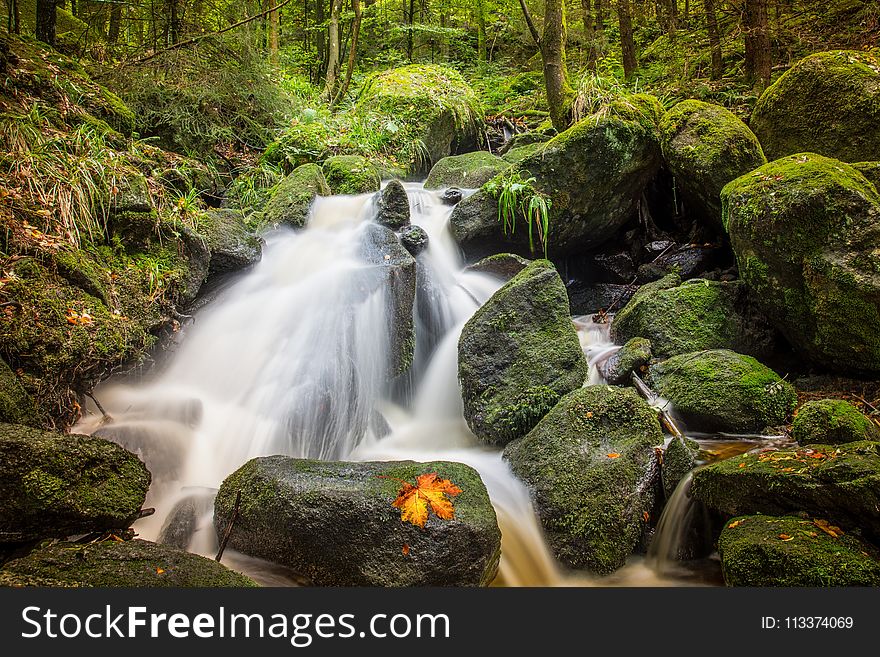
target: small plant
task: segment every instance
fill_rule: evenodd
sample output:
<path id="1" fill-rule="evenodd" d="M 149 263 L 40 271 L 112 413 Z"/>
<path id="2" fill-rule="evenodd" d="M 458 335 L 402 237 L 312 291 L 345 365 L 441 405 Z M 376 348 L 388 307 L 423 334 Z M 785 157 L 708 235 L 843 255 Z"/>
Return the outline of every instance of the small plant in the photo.
<path id="1" fill-rule="evenodd" d="M 498 199 L 498 216 L 505 236 L 515 234 L 517 214 L 525 219 L 528 230 L 530 252 L 534 253 L 536 233 L 546 259 L 547 255 L 549 239 L 550 210 L 553 202 L 547 195 L 533 188 L 534 176 L 524 180 L 519 171 L 501 176 L 486 183 L 484 189 Z"/>

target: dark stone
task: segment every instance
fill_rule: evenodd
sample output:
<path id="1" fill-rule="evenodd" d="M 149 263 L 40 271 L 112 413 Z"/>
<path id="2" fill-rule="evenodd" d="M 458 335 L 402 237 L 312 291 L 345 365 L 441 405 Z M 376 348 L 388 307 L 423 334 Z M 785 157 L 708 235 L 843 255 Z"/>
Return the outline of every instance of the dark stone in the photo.
<path id="1" fill-rule="evenodd" d="M 398 180 L 391 180 L 375 198 L 376 218 L 377 223 L 393 230 L 398 230 L 410 223 L 410 209 L 408 196 L 402 183 Z"/>
<path id="2" fill-rule="evenodd" d="M 591 315 L 603 310 L 616 310 L 625 306 L 638 289 L 637 285 L 625 285 L 609 283 L 586 283 L 582 281 L 574 281 L 569 284 L 567 288 L 570 304 L 571 315 Z"/>
<path id="3" fill-rule="evenodd" d="M 445 205 L 455 205 L 461 201 L 463 196 L 462 192 L 459 188 L 451 187 L 442 191 L 440 198 Z"/>
<path id="4" fill-rule="evenodd" d="M 183 550 L 187 550 L 198 527 L 198 520 L 212 510 L 216 490 L 205 489 L 204 491 L 188 495 L 176 504 L 168 515 L 160 531 L 157 543 L 172 546 Z"/>
<path id="5" fill-rule="evenodd" d="M 401 229 L 400 234 L 400 240 L 403 245 L 411 255 L 416 256 L 427 248 L 429 239 L 428 235 L 424 229 L 419 226 L 410 224 Z"/>
<path id="6" fill-rule="evenodd" d="M 624 252 L 604 254 L 596 254 L 593 259 L 593 265 L 597 270 L 603 281 L 615 283 L 630 283 L 635 276 L 635 269 L 631 254 Z"/>
<path id="7" fill-rule="evenodd" d="M 239 270 L 257 263 L 261 258 L 262 240 L 250 231 L 241 212 L 229 209 L 216 209 L 208 212 L 206 220 L 207 227 L 205 234 L 210 252 L 209 274 L 221 274 Z"/>
<path id="8" fill-rule="evenodd" d="M 508 254 L 504 253 L 486 257 L 474 264 L 467 267 L 467 270 L 477 272 L 489 274 L 500 278 L 505 281 L 509 280 L 529 265 L 531 261 L 515 254 Z"/>
<path id="9" fill-rule="evenodd" d="M 651 344 L 649 340 L 637 337 L 629 340 L 620 349 L 598 365 L 600 375 L 611 385 L 630 385 L 633 373 L 642 374 L 651 359 Z"/>

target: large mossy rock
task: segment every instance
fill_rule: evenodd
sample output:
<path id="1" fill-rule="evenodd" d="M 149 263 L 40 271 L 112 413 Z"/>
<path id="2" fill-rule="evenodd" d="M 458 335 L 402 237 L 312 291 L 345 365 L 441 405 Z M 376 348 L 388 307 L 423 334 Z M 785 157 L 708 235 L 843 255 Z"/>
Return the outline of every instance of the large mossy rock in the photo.
<path id="1" fill-rule="evenodd" d="M 880 433 L 876 424 L 851 404 L 843 400 L 835 399 L 824 399 L 805 402 L 798 410 L 792 425 L 792 437 L 801 445 L 814 443 L 827 444 L 837 444 L 865 440 L 880 440 Z"/>
<path id="2" fill-rule="evenodd" d="M 126 529 L 138 516 L 151 481 L 150 473 L 138 458 L 118 445 L 104 439 L 87 436 L 56 434 L 16 425 L 0 424 L 0 543 L 24 542 L 45 537 L 61 537 L 98 531 Z"/>
<path id="3" fill-rule="evenodd" d="M 551 262 L 538 259 L 530 264 L 495 293 L 472 317 L 462 329 L 458 349 L 459 379 L 461 383 L 465 419 L 476 436 L 484 442 L 503 444 L 526 435 L 563 395 L 581 386 L 588 374 L 588 367 L 570 316 L 565 287 Z"/>
<path id="4" fill-rule="evenodd" d="M 814 154 L 801 154 L 776 160 L 728 184 L 722 192 L 724 221 L 738 262 L 741 279 L 748 285 L 752 299 L 801 355 L 816 364 L 865 372 L 880 372 L 880 234 L 880 196 L 874 186 L 849 165 Z"/>
<path id="5" fill-rule="evenodd" d="M 650 341 L 644 338 L 637 337 L 629 340 L 617 351 L 605 360 L 598 364 L 599 373 L 607 383 L 614 385 L 629 385 L 632 379 L 632 375 L 635 373 L 641 376 L 652 357 L 652 347 Z"/>
<path id="6" fill-rule="evenodd" d="M 826 519 L 848 531 L 860 528 L 873 543 L 880 537 L 880 442 L 864 441 L 839 445 L 813 445 L 803 448 L 745 454 L 706 466 L 694 472 L 692 496 L 728 517 L 753 514 L 784 515 L 804 512 L 813 517 Z"/>
<path id="7" fill-rule="evenodd" d="M 231 209 L 211 209 L 206 215 L 201 228 L 207 242 L 210 253 L 209 274 L 221 274 L 239 270 L 252 265 L 260 260 L 262 253 L 262 241 L 250 231 L 241 212 Z"/>
<path id="8" fill-rule="evenodd" d="M 737 116 L 723 107 L 696 100 L 687 100 L 677 104 L 664 115 L 660 125 L 661 145 L 663 156 L 688 209 L 699 221 L 717 229 L 721 229 L 721 209 L 720 192 L 728 182 L 765 164 L 766 159 L 755 135 Z"/>
<path id="9" fill-rule="evenodd" d="M 866 162 L 859 162 L 852 165 L 854 169 L 858 171 L 870 182 L 874 185 L 878 192 L 880 192 L 880 161 L 870 161 Z"/>
<path id="10" fill-rule="evenodd" d="M 446 157 L 437 162 L 432 168 L 425 182 L 425 189 L 435 189 L 451 187 L 466 188 L 478 188 L 495 176 L 510 167 L 510 164 L 501 158 L 485 151 L 477 151 L 469 153 Z"/>
<path id="11" fill-rule="evenodd" d="M 311 205 L 316 196 L 327 196 L 331 194 L 331 190 L 320 166 L 316 164 L 306 164 L 296 168 L 279 183 L 265 207 L 260 224 L 264 227 L 270 227 L 284 225 L 296 228 L 303 227 L 307 222 Z"/>
<path id="12" fill-rule="evenodd" d="M 247 577 L 229 569 L 213 560 L 172 547 L 141 540 L 121 541 L 110 540 L 102 542 L 85 544 L 67 543 L 56 543 L 37 550 L 24 557 L 15 559 L 5 564 L 0 572 L 27 584 L 27 580 L 38 582 L 49 581 L 52 586 L 73 587 L 112 587 L 129 588 L 152 587 L 254 587 L 258 584 Z"/>
<path id="13" fill-rule="evenodd" d="M 650 366 L 650 382 L 657 393 L 672 403 L 675 413 L 693 430 L 738 433 L 752 433 L 783 424 L 794 409 L 797 400 L 794 388 L 774 372 L 751 357 L 720 349 L 679 355 Z"/>
<path id="14" fill-rule="evenodd" d="M 333 156 L 324 161 L 322 168 L 326 180 L 333 194 L 346 194 L 351 195 L 378 192 L 381 185 L 381 179 L 378 171 L 374 165 L 365 157 L 353 155 Z"/>
<path id="15" fill-rule="evenodd" d="M 9 367 L 6 362 L 0 359 L 0 423 L 16 424 L 37 426 L 42 423 L 42 417 L 32 400 L 14 372 Z"/>
<path id="16" fill-rule="evenodd" d="M 367 224 L 364 229 L 363 240 L 361 246 L 361 256 L 368 263 L 374 266 L 374 275 L 370 280 L 374 289 L 384 289 L 388 327 L 388 372 L 391 377 L 396 376 L 408 370 L 413 362 L 415 346 L 415 335 L 413 311 L 416 293 L 417 273 L 416 261 L 403 245 L 392 230 L 377 224 Z"/>
<path id="17" fill-rule="evenodd" d="M 663 436 L 656 414 L 632 389 L 607 386 L 592 386 L 569 393 L 548 413 L 526 437 L 508 445 L 504 453 L 513 473 L 530 488 L 548 541 L 556 556 L 564 564 L 575 569 L 586 569 L 602 574 L 611 572 L 624 564 L 641 538 L 645 525 L 645 513 L 650 513 L 654 504 L 658 470 L 654 446 L 662 444 Z"/>
<path id="18" fill-rule="evenodd" d="M 584 119 L 548 142 L 538 151 L 522 160 L 495 179 L 499 189 L 508 176 L 517 176 L 524 181 L 534 177 L 534 189 L 548 196 L 553 203 L 550 210 L 549 253 L 561 256 L 597 246 L 611 238 L 635 213 L 643 190 L 659 168 L 660 152 L 657 129 L 652 118 L 635 106 L 625 105 Z M 518 216 L 519 229 L 505 236 L 498 218 L 497 190 L 494 194 L 484 187 L 460 203 L 454 210 L 450 220 L 452 233 L 470 261 L 505 250 L 530 256 L 528 234 L 523 218 Z"/>
<path id="19" fill-rule="evenodd" d="M 854 536 L 831 529 L 831 533 L 822 529 L 829 525 L 799 517 L 754 515 L 732 518 L 726 525 L 719 539 L 719 551 L 725 583 L 729 586 L 819 587 L 864 586 L 880 586 L 880 554 L 875 547 Z"/>
<path id="20" fill-rule="evenodd" d="M 447 156 L 473 149 L 481 139 L 483 116 L 478 97 L 457 71 L 439 65 L 427 64 L 412 64 L 374 74 L 366 83 L 358 99 L 356 110 L 371 117 L 386 116 L 400 129 L 408 129 L 421 141 L 424 148 L 422 161 L 409 162 L 410 174 L 426 173 L 432 165 Z"/>
<path id="21" fill-rule="evenodd" d="M 482 259 L 466 268 L 467 271 L 483 273 L 508 281 L 528 266 L 531 261 L 515 254 L 503 253 L 499 253 Z"/>
<path id="22" fill-rule="evenodd" d="M 774 341 L 773 329 L 751 303 L 745 285 L 740 281 L 724 282 L 695 279 L 682 283 L 677 274 L 670 274 L 660 280 L 644 285 L 612 319 L 611 336 L 618 344 L 636 337 L 649 338 L 653 355 L 660 358 L 710 349 L 729 349 L 742 353 L 762 357 L 772 352 Z"/>
<path id="23" fill-rule="evenodd" d="M 786 72 L 761 95 L 752 114 L 751 127 L 759 139 L 768 158 L 775 159 L 791 154 L 809 151 L 848 162 L 880 160 L 880 74 L 880 58 L 876 53 L 846 50 L 815 53 L 803 59 Z"/>
<path id="24" fill-rule="evenodd" d="M 486 586 L 494 579 L 500 556 L 500 531 L 487 491 L 478 473 L 464 464 L 448 462 L 328 462 L 273 456 L 251 460 L 223 481 L 215 502 L 215 525 L 221 533 L 233 517 L 236 495 L 241 491 L 241 504 L 228 546 L 241 552 L 287 566 L 316 585 L 345 586 Z M 392 506 L 404 481 L 414 485 L 419 474 L 434 473 L 458 486 L 462 492 L 453 497 L 454 519 L 444 520 L 431 512 L 423 528 L 401 520 L 401 511 Z"/>

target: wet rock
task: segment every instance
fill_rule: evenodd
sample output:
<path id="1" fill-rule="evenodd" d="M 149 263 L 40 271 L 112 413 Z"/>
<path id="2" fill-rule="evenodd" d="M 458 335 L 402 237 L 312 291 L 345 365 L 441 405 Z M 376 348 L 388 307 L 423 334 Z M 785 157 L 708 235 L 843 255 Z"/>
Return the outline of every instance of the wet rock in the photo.
<path id="1" fill-rule="evenodd" d="M 419 226 L 411 224 L 400 230 L 400 240 L 405 249 L 413 256 L 417 256 L 428 247 L 429 237 L 425 230 Z"/>
<path id="2" fill-rule="evenodd" d="M 157 543 L 187 550 L 198 527 L 199 519 L 206 515 L 212 510 L 216 490 L 205 489 L 204 491 L 195 492 L 186 496 L 173 507 L 163 525 L 158 536 Z"/>
<path id="3" fill-rule="evenodd" d="M 696 467 L 699 450 L 699 444 L 692 440 L 685 438 L 684 440 L 673 438 L 665 450 L 663 456 L 661 468 L 662 485 L 665 498 L 669 500 L 678 485 L 686 475 Z"/>
<path id="4" fill-rule="evenodd" d="M 285 225 L 295 228 L 300 228 L 306 225 L 312 203 L 317 196 L 327 196 L 332 193 L 320 166 L 316 164 L 305 164 L 296 168 L 279 183 L 266 205 L 259 223 L 259 227 L 265 227 Z"/>
<path id="5" fill-rule="evenodd" d="M 442 201 L 445 205 L 455 205 L 461 201 L 463 196 L 462 191 L 454 187 L 445 189 L 441 192 L 440 197 Z"/>
<path id="6" fill-rule="evenodd" d="M 876 424 L 848 402 L 835 399 L 825 399 L 805 402 L 798 410 L 792 425 L 792 437 L 802 445 L 814 443 L 825 444 L 837 444 L 865 440 L 880 440 L 880 433 Z"/>
<path id="7" fill-rule="evenodd" d="M 712 432 L 753 433 L 784 424 L 796 405 L 796 394 L 793 387 L 755 359 L 729 350 L 707 350 L 673 357 L 652 365 L 649 370 L 651 386 L 660 396 L 670 401 L 675 411 L 692 430 Z"/>
<path id="8" fill-rule="evenodd" d="M 54 586 L 77 587 L 118 587 L 122 588 L 159 587 L 256 587 L 256 581 L 229 569 L 213 560 L 171 547 L 140 540 L 122 541 L 111 540 L 92 544 L 58 543 L 37 550 L 26 556 L 6 563 L 0 572 L 20 578 L 33 578 L 39 581 L 52 581 Z"/>
<path id="9" fill-rule="evenodd" d="M 825 519 L 847 531 L 861 530 L 866 538 L 875 542 L 880 538 L 880 443 L 871 440 L 837 445 L 812 445 L 807 448 L 788 449 L 771 452 L 750 453 L 711 464 L 695 472 L 692 489 L 693 496 L 728 517 L 757 514 L 784 515 L 804 512 L 813 517 Z"/>
<path id="10" fill-rule="evenodd" d="M 722 264 L 722 249 L 714 246 L 686 245 L 667 251 L 652 263 L 663 270 L 664 274 L 676 272 L 684 280 L 695 278 L 718 267 Z"/>
<path id="11" fill-rule="evenodd" d="M 635 267 L 631 255 L 625 252 L 617 252 L 619 253 L 601 254 L 594 255 L 593 264 L 603 281 L 616 283 L 630 283 L 635 276 Z"/>
<path id="12" fill-rule="evenodd" d="M 505 444 L 528 433 L 563 395 L 581 386 L 587 375 L 587 364 L 570 317 L 565 289 L 553 265 L 544 259 L 533 262 L 502 287 L 476 312 L 463 328 L 459 342 L 459 379 L 461 383 L 465 418 L 470 428 L 480 440 L 490 443 Z"/>
<path id="13" fill-rule="evenodd" d="M 802 357 L 815 364 L 834 369 L 848 369 L 859 372 L 880 372 L 880 283 L 875 272 L 880 271 L 880 195 L 861 173 L 841 162 L 809 153 L 782 158 L 728 184 L 723 190 L 724 218 L 741 276 L 750 291 L 751 298 Z"/>
<path id="14" fill-rule="evenodd" d="M 381 186 L 381 179 L 377 169 L 366 157 L 354 155 L 342 155 L 328 158 L 324 161 L 322 168 L 324 175 L 333 194 L 346 194 L 351 195 L 378 192 Z"/>
<path id="15" fill-rule="evenodd" d="M 810 519 L 801 517 L 756 515 L 732 518 L 726 524 L 719 539 L 719 551 L 725 583 L 729 586 L 818 587 L 865 586 L 880 586 L 880 554 L 874 546 L 854 536 L 843 533 L 834 536 L 824 531 Z"/>
<path id="16" fill-rule="evenodd" d="M 632 389 L 607 386 L 592 386 L 569 393 L 544 417 L 526 437 L 509 444 L 503 453 L 514 474 L 530 488 L 548 541 L 557 558 L 568 567 L 605 574 L 622 566 L 641 538 L 645 524 L 644 514 L 653 508 L 659 472 L 654 446 L 662 444 L 663 437 L 656 413 Z"/>
<path id="17" fill-rule="evenodd" d="M 248 229 L 243 216 L 239 211 L 228 209 L 214 209 L 207 212 L 205 234 L 210 254 L 209 274 L 221 274 L 239 270 L 255 264 L 260 260 L 262 252 L 262 241 Z"/>
<path id="18" fill-rule="evenodd" d="M 446 157 L 438 161 L 432 168 L 425 182 L 425 189 L 435 189 L 452 187 L 469 189 L 478 188 L 496 175 L 509 168 L 510 164 L 501 158 L 485 151 L 473 151 L 475 152 Z"/>
<path id="19" fill-rule="evenodd" d="M 626 285 L 607 283 L 586 283 L 582 281 L 573 281 L 567 287 L 570 304 L 571 315 L 591 315 L 602 310 L 618 310 L 625 306 L 638 289 L 637 285 Z"/>
<path id="20" fill-rule="evenodd" d="M 489 256 L 467 267 L 467 270 L 477 272 L 489 274 L 500 278 L 505 281 L 509 280 L 528 266 L 531 261 L 515 254 L 502 253 Z"/>
<path id="21" fill-rule="evenodd" d="M 56 434 L 16 425 L 0 424 L 0 543 L 22 542 L 47 537 L 61 537 L 98 531 L 125 529 L 137 518 L 150 483 L 150 474 L 138 458 L 112 442 L 95 437 Z"/>
<path id="22" fill-rule="evenodd" d="M 407 193 L 402 183 L 398 180 L 392 180 L 386 186 L 375 198 L 376 216 L 375 222 L 393 230 L 398 230 L 410 223 L 410 208 Z"/>
<path id="23" fill-rule="evenodd" d="M 491 502 L 478 473 L 464 464 L 447 462 L 325 462 L 274 456 L 252 459 L 224 481 L 215 501 L 215 526 L 221 531 L 231 519 L 236 493 L 241 490 L 241 505 L 229 546 L 241 552 L 287 566 L 317 586 L 486 586 L 494 579 L 500 556 L 500 532 Z M 414 484 L 418 475 L 432 473 L 451 481 L 463 491 L 454 498 L 455 518 L 444 521 L 431 512 L 424 528 L 401 521 L 401 512 L 392 505 L 404 480 Z"/>
<path id="24" fill-rule="evenodd" d="M 630 385 L 633 373 L 642 374 L 652 357 L 651 344 L 649 340 L 637 337 L 629 340 L 616 352 L 598 365 L 599 373 L 610 385 Z"/>

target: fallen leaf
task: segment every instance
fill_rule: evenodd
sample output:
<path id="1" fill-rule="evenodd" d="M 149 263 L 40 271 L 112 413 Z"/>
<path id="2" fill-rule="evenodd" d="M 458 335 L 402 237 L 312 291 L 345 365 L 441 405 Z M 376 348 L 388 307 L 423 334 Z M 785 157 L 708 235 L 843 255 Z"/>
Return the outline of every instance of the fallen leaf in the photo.
<path id="1" fill-rule="evenodd" d="M 793 537 L 789 535 L 782 533 L 780 534 L 779 534 L 778 538 L 784 541 L 789 541 L 793 540 Z"/>
<path id="2" fill-rule="evenodd" d="M 454 518 L 454 508 L 452 500 L 447 496 L 455 496 L 462 492 L 460 488 L 447 479 L 440 479 L 436 473 L 427 473 L 418 476 L 416 486 L 404 481 L 392 506 L 401 510 L 401 520 L 424 528 L 429 513 L 428 506 L 439 518 L 448 520 Z"/>
<path id="3" fill-rule="evenodd" d="M 159 567 L 156 568 L 156 573 L 158 574 L 162 574 L 166 571 L 165 570 Z"/>
<path id="4" fill-rule="evenodd" d="M 610 453 L 606 454 L 607 457 L 611 459 L 615 459 L 620 457 L 620 454 L 615 452 Z"/>
<path id="5" fill-rule="evenodd" d="M 647 522 L 650 520 L 650 514 L 646 511 L 644 511 L 643 514 L 643 519 L 646 523 Z"/>
<path id="6" fill-rule="evenodd" d="M 741 462 L 738 467 L 741 468 L 747 467 L 745 462 Z"/>
<path id="7" fill-rule="evenodd" d="M 409 555 L 410 551 L 410 547 L 409 545 L 405 543 L 402 548 L 402 552 L 404 556 L 405 556 Z"/>
<path id="8" fill-rule="evenodd" d="M 743 520 L 737 520 L 732 522 L 726 526 L 730 529 L 731 529 L 735 528 L 741 524 L 742 524 Z"/>
<path id="9" fill-rule="evenodd" d="M 841 528 L 830 524 L 827 520 L 819 519 L 814 519 L 813 524 L 824 532 L 833 537 L 836 538 L 840 536 L 844 533 Z"/>
<path id="10" fill-rule="evenodd" d="M 591 412 L 587 412 L 586 415 L 587 418 L 591 418 L 593 415 L 593 413 Z"/>

